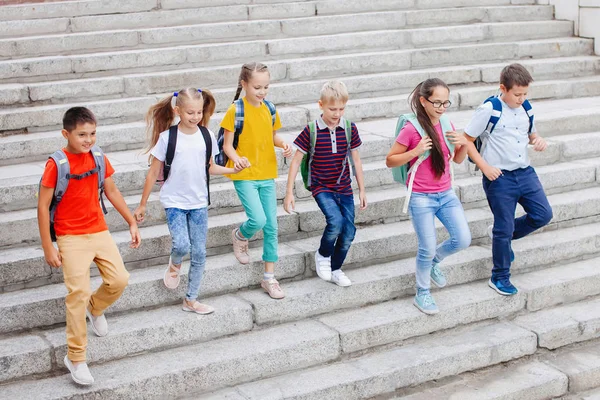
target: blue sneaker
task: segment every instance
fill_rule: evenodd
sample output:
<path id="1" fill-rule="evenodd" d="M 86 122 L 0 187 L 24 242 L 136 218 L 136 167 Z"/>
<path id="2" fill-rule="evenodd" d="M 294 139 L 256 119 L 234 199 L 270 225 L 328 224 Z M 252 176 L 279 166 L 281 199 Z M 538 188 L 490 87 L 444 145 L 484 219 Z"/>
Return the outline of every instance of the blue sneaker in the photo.
<path id="1" fill-rule="evenodd" d="M 419 310 L 428 315 L 437 314 L 439 310 L 429 290 L 427 289 L 417 289 L 417 293 L 414 299 L 413 303 Z"/>
<path id="2" fill-rule="evenodd" d="M 493 241 L 493 225 L 489 225 L 487 231 L 488 235 Z M 513 263 L 515 259 L 515 254 L 513 250 L 512 249 L 512 244 L 510 247 L 510 262 Z"/>
<path id="3" fill-rule="evenodd" d="M 444 274 L 443 273 L 439 267 L 439 264 L 435 263 L 434 263 L 432 267 L 430 275 L 431 279 L 435 286 L 439 288 L 443 288 L 447 285 L 447 281 Z"/>
<path id="4" fill-rule="evenodd" d="M 508 278 L 497 280 L 490 278 L 488 283 L 489 287 L 493 289 L 501 295 L 508 296 L 514 295 L 518 293 L 518 289 L 513 285 Z"/>

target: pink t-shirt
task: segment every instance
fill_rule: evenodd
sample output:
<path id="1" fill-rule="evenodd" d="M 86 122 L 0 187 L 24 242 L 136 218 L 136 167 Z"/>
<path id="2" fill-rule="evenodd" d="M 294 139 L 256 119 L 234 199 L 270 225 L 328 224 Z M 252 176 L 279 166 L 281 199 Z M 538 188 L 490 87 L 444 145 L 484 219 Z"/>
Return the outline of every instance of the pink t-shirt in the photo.
<path id="1" fill-rule="evenodd" d="M 413 192 L 428 193 L 433 193 L 442 192 L 451 189 L 451 178 L 449 160 L 450 152 L 445 142 L 440 122 L 434 127 L 438 135 L 439 139 L 442 144 L 443 154 L 446 161 L 445 171 L 441 177 L 437 178 L 433 169 L 431 156 L 426 159 L 421 164 L 418 169 L 414 181 L 413 188 Z M 408 121 L 397 136 L 396 142 L 407 147 L 407 151 L 414 149 L 422 138 L 414 126 Z M 415 158 L 409 162 L 410 167 L 418 159 Z M 407 187 L 409 181 L 407 179 Z M 409 174 L 408 179 L 411 179 Z"/>

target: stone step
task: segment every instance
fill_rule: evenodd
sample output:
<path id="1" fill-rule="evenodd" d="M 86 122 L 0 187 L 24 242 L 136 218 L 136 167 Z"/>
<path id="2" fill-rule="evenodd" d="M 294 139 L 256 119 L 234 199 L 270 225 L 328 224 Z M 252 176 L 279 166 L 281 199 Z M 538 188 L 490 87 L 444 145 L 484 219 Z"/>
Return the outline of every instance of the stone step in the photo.
<path id="1" fill-rule="evenodd" d="M 385 230 L 379 226 L 359 227 L 355 240 L 346 260 L 350 277 L 354 279 L 355 285 L 346 292 L 323 282 L 298 281 L 283 284 L 289 298 L 281 303 L 269 303 L 269 307 L 281 307 L 288 314 L 276 315 L 261 306 L 261 312 L 256 315 L 256 322 L 265 323 L 275 318 L 285 319 L 329 312 L 329 301 L 322 301 L 321 297 L 341 296 L 347 307 L 358 302 L 363 305 L 371 302 L 353 294 L 371 291 L 373 286 L 382 285 L 365 299 L 381 295 L 387 300 L 412 289 L 411 277 L 415 262 L 405 260 L 401 262 L 407 275 L 402 279 L 396 262 L 378 266 L 378 274 L 367 273 L 361 268 L 351 272 L 353 267 L 373 265 L 380 261 L 416 254 L 416 238 L 410 220 L 387 224 Z M 538 266 L 595 254 L 599 252 L 598 224 L 591 224 L 541 233 L 514 244 L 517 259 L 513 265 L 513 271 L 529 270 Z M 35 288 L 0 294 L 0 329 L 2 333 L 52 325 L 64 321 L 63 297 L 67 293 L 63 284 L 57 283 Z M 189 263 L 184 262 L 182 272 L 182 284 L 176 292 L 164 289 L 162 278 L 167 257 L 163 257 L 161 264 L 139 269 L 130 269 L 131 275 L 128 288 L 121 299 L 111 309 L 111 313 L 173 303 L 183 296 Z M 232 254 L 208 257 L 201 293 L 205 296 L 219 295 L 256 285 L 262 275 L 263 267 L 260 257 L 261 249 L 251 249 L 252 264 L 241 269 Z M 299 278 L 315 275 L 313 257 L 319 238 L 314 237 L 280 244 L 277 274 L 278 279 Z M 20 253 L 13 252 L 12 260 L 8 260 L 7 251 L 3 251 L 2 277 L 23 280 L 23 275 L 37 273 L 39 277 L 46 276 L 49 281 L 60 282 L 62 278 L 61 269 L 52 270 L 45 264 L 40 250 L 20 249 Z M 460 254 L 446 271 L 450 282 L 457 284 L 488 278 L 491 270 L 491 255 L 489 250 L 474 246 Z M 146 239 L 144 253 L 136 254 L 120 245 L 124 260 L 129 261 L 133 256 L 137 260 L 169 254 L 168 232 L 157 240 L 149 237 L 150 230 L 142 228 L 142 233 Z M 487 241 L 487 227 L 492 221 L 491 213 L 483 208 L 466 211 L 473 239 L 477 241 Z M 585 222 L 585 207 L 575 203 L 577 197 L 572 196 L 565 205 L 550 195 L 550 201 L 558 216 L 569 214 Z M 438 237 L 446 239 L 447 233 L 438 223 Z M 125 243 L 124 235 L 112 234 L 117 243 Z M 100 277 L 92 277 L 92 288 L 99 285 Z M 557 219 L 548 229 L 562 225 Z M 302 300 L 290 307 L 290 301 L 295 298 Z M 251 292 L 245 296 L 257 297 L 257 293 Z"/>
<path id="2" fill-rule="evenodd" d="M 519 325 L 535 333 L 538 337 L 538 346 L 552 350 L 574 343 L 600 338 L 600 298 L 593 298 L 575 303 L 543 310 L 518 317 L 514 322 Z M 566 303 L 572 300 L 567 292 Z M 580 293 L 584 293 L 586 288 L 582 288 Z M 565 290 L 570 290 L 566 286 Z M 593 292 L 588 294 L 592 296 Z"/>
<path id="3" fill-rule="evenodd" d="M 363 399 L 392 394 L 395 390 L 427 382 L 494 365 L 533 354 L 536 350 L 535 335 L 527 331 L 507 323 L 493 323 L 488 325 L 476 326 L 444 332 L 431 337 L 419 338 L 413 343 L 385 349 L 325 366 L 283 375 L 237 386 L 220 392 L 201 396 L 205 400 L 244 399 L 248 400 L 317 399 Z M 200 397 L 188 395 L 184 398 L 191 399 Z"/>
<path id="4" fill-rule="evenodd" d="M 480 44 L 364 53 L 360 54 L 332 55 L 314 58 L 292 59 L 275 61 L 275 65 L 287 64 L 287 80 L 305 79 L 323 75 L 358 73 L 369 71 L 368 75 L 350 76 L 344 79 L 352 96 L 356 95 L 373 97 L 379 93 L 388 94 L 400 89 L 412 89 L 427 72 L 418 68 L 438 68 L 443 65 L 452 65 L 452 69 L 446 70 L 442 77 L 450 84 L 469 82 L 470 74 L 465 75 L 464 67 L 455 66 L 455 60 L 460 57 L 463 63 L 477 63 L 519 58 L 526 54 L 537 59 L 545 57 L 569 57 L 593 54 L 593 41 L 574 37 L 521 42 Z M 79 99 L 83 101 L 97 100 L 110 96 L 120 97 L 143 96 L 150 94 L 159 94 L 183 84 L 180 77 L 193 75 L 194 70 L 160 72 L 96 78 L 0 85 L 0 104 L 16 106 L 22 104 L 51 104 Z M 286 104 L 313 101 L 325 79 L 271 84 L 269 97 L 275 104 Z M 239 70 L 229 66 L 207 68 L 205 63 L 196 73 L 204 72 L 204 87 L 211 89 L 217 101 L 217 111 L 225 111 L 235 93 L 234 88 L 214 89 L 213 85 L 227 85 L 225 77 L 230 78 L 230 74 Z M 596 88 L 591 81 L 592 88 L 582 87 L 577 91 L 567 84 L 559 93 L 583 93 Z M 394 64 L 397 72 L 374 74 L 380 70 L 387 69 Z M 352 59 L 351 67 L 340 68 L 346 59 Z M 534 73 L 541 76 L 548 75 L 546 71 L 539 71 L 539 66 Z M 451 74 L 455 71 L 462 71 L 461 77 Z M 210 82 L 210 76 L 214 76 L 214 81 Z M 493 82 L 499 79 L 495 76 Z M 471 97 L 478 95 L 474 92 Z"/>
<path id="5" fill-rule="evenodd" d="M 163 72 L 165 67 L 170 66 L 174 69 L 201 67 L 227 62 L 233 64 L 244 62 L 249 58 L 261 58 L 270 64 L 283 58 L 338 55 L 352 53 L 373 52 L 379 50 L 391 51 L 414 48 L 439 47 L 439 43 L 430 38 L 427 28 L 416 29 L 371 31 L 301 38 L 279 38 L 257 41 L 187 45 L 168 48 L 146 49 L 86 54 L 51 56 L 0 61 L 0 81 L 19 83 L 41 79 L 70 80 L 76 74 L 81 77 L 103 76 L 127 73 Z M 519 38 L 511 38 L 514 43 L 507 43 L 501 34 L 487 46 L 478 48 L 489 49 L 496 48 L 496 51 L 489 51 L 490 61 L 496 59 L 499 55 L 513 53 L 515 58 L 537 57 L 541 54 L 564 54 L 570 51 L 577 51 L 576 43 L 582 43 L 581 39 L 573 38 L 559 46 L 553 42 L 558 39 L 563 40 L 572 33 L 554 34 L 548 33 L 547 38 L 540 38 L 524 32 Z M 445 42 L 445 46 L 458 45 L 466 45 L 466 56 L 480 60 L 475 52 L 467 51 L 485 38 L 475 38 L 469 40 L 461 30 L 467 26 L 456 26 L 447 28 L 453 30 Z M 411 62 L 413 66 L 422 65 L 431 65 L 429 60 L 417 51 Z M 447 63 L 448 57 L 441 51 L 435 54 Z M 418 44 L 412 44 L 409 35 L 421 38 Z M 487 30 L 491 30 L 495 24 L 483 24 Z M 398 66 L 405 65 L 406 61 L 400 61 Z M 583 50 L 587 51 L 588 45 L 583 44 Z M 521 26 L 512 26 L 519 31 Z M 563 49 L 565 43 L 569 45 L 567 49 Z M 203 75 L 202 82 L 208 78 Z M 495 42 L 502 42 L 498 47 Z"/>
<path id="6" fill-rule="evenodd" d="M 116 14 L 25 20 L 0 21 L 0 37 L 12 37 L 35 36 L 45 34 L 77 33 L 126 29 L 141 29 L 153 27 L 170 27 L 182 25 L 193 25 L 208 23 L 278 19 L 304 18 L 325 15 L 318 12 L 318 3 L 312 1 L 264 4 L 217 6 L 168 10 L 163 9 L 132 13 L 122 13 Z M 423 16 L 432 10 L 406 10 L 397 16 L 400 26 L 435 24 L 449 19 L 455 21 L 467 20 L 491 22 L 508 19 L 527 20 L 548 20 L 553 18 L 553 7 L 545 5 L 527 6 L 455 8 L 445 6 L 442 12 L 433 11 L 433 16 L 427 19 Z M 368 4 L 363 3 L 360 10 L 345 10 L 344 1 L 338 6 L 342 9 L 335 15 L 374 12 L 373 8 Z M 398 12 L 397 8 L 389 9 L 377 11 Z"/>
<path id="7" fill-rule="evenodd" d="M 43 55 L 62 54 L 79 51 L 103 51 L 117 49 L 129 49 L 190 43 L 203 43 L 222 42 L 228 40 L 250 40 L 262 38 L 312 36 L 351 32 L 387 29 L 411 28 L 430 23 L 444 23 L 450 16 L 455 23 L 493 23 L 507 20 L 515 22 L 502 23 L 490 32 L 492 39 L 497 33 L 516 38 L 514 32 L 502 32 L 508 27 L 526 21 L 531 26 L 523 29 L 534 38 L 547 37 L 542 33 L 555 33 L 572 34 L 572 23 L 567 21 L 552 21 L 552 6 L 527 6 L 505 7 L 480 7 L 447 9 L 435 14 L 428 10 L 369 12 L 351 14 L 279 19 L 275 20 L 263 19 L 251 21 L 232 21 L 168 27 L 158 27 L 108 30 L 87 32 L 31 36 L 6 39 L 0 39 L 0 58 L 18 58 Z M 471 40 L 476 35 L 486 37 L 482 29 L 475 29 L 468 36 Z M 413 41 L 416 46 L 418 39 Z"/>
<path id="8" fill-rule="evenodd" d="M 73 396 L 101 396 L 113 399 L 133 399 L 151 396 L 155 399 L 171 397 L 193 389 L 206 391 L 263 377 L 333 361 L 339 357 L 339 342 L 337 333 L 316 322 L 304 321 L 297 323 L 251 332 L 213 341 L 125 359 L 100 365 L 92 370 L 97 383 L 84 389 L 71 384 L 69 374 L 34 381 L 13 383 L 2 387 L 2 394 L 8 398 L 25 398 L 35 390 L 37 399 L 61 399 Z M 490 342 L 486 347 L 506 351 L 512 358 L 527 352 L 530 338 L 518 329 L 519 334 L 507 335 L 509 339 L 499 340 L 500 345 L 494 346 Z M 518 350 L 503 350 L 508 345 L 521 345 Z"/>
<path id="9" fill-rule="evenodd" d="M 420 390 L 411 388 L 404 391 L 417 393 L 402 395 L 389 400 L 498 400 L 511 399 L 544 400 L 552 398 L 557 398 L 567 393 L 569 380 L 565 374 L 539 361 L 533 361 L 521 362 L 517 361 L 500 366 L 473 373 L 462 374 L 453 379 L 451 383 L 429 389 Z"/>
<path id="10" fill-rule="evenodd" d="M 546 363 L 566 374 L 569 379 L 569 391 L 573 393 L 577 393 L 599 388 L 600 378 L 600 342 L 596 341 L 588 345 L 581 347 L 567 348 L 548 354 L 545 358 Z"/>
<path id="11" fill-rule="evenodd" d="M 352 271 L 352 275 L 360 275 L 352 288 L 337 288 L 323 282 L 317 278 L 307 281 L 311 287 L 326 286 L 331 295 L 319 295 L 320 290 L 311 292 L 316 301 L 323 301 L 331 313 L 317 320 L 339 333 L 342 353 L 350 354 L 382 345 L 404 341 L 408 339 L 484 320 L 513 315 L 524 309 L 528 299 L 546 290 L 544 283 L 532 290 L 523 287 L 518 295 L 510 297 L 501 297 L 488 288 L 484 280 L 451 287 L 434 294 L 442 313 L 434 317 L 424 315 L 412 305 L 412 296 L 341 313 L 340 309 L 361 306 L 360 302 L 373 303 L 388 300 L 395 292 L 385 289 L 384 285 L 391 286 L 395 283 L 401 283 L 395 291 L 405 294 L 407 280 L 414 284 L 414 258 L 400 263 L 399 273 L 386 274 L 381 272 L 390 270 L 389 266 L 374 266 Z M 154 351 L 175 346 L 183 346 L 193 342 L 206 341 L 222 336 L 251 330 L 254 314 L 262 314 L 261 302 L 248 298 L 243 291 L 240 295 L 245 301 L 233 296 L 204 299 L 203 301 L 216 307 L 217 312 L 210 317 L 191 318 L 178 310 L 180 306 L 166 307 L 155 310 L 124 314 L 110 319 L 110 335 L 104 339 L 90 334 L 87 363 L 101 363 L 123 358 L 144 351 Z M 13 348 L 8 352 L 0 353 L 0 359 L 10 359 L 17 365 L 27 365 L 41 359 L 38 368 L 32 368 L 38 373 L 48 372 L 52 369 L 45 360 L 48 350 L 60 369 L 66 350 L 64 327 L 31 335 L 27 340 L 34 343 L 41 337 L 49 345 L 40 350 L 37 345 L 33 352 L 30 345 L 17 351 Z M 31 370 L 10 369 L 0 376 L 0 381 L 15 379 L 31 374 Z M 467 255 L 468 264 L 472 265 L 476 262 L 468 256 L 481 256 L 482 248 Z M 13 338 L 0 341 L 0 348 L 10 348 L 8 344 L 14 342 Z M 456 271 L 468 267 L 463 260 L 451 268 Z M 568 264 L 560 267 L 565 275 L 577 264 Z M 549 287 L 554 283 L 550 280 L 545 280 Z M 142 342 L 138 341 L 141 334 L 146 339 Z M 352 298 L 362 298 L 359 302 L 350 300 Z M 516 276 L 525 278 L 533 273 Z M 599 260 L 587 260 L 588 265 Z M 457 262 L 458 258 L 454 257 L 450 262 Z M 376 278 L 364 279 L 369 275 Z"/>
<path id="12" fill-rule="evenodd" d="M 5 212 L 0 215 L 0 230 L 12 233 L 0 238 L 0 247 L 38 243 L 39 238 L 31 233 L 37 231 L 37 209 L 33 208 L 17 211 Z M 373 163 L 366 162 L 364 166 L 366 186 L 370 189 L 368 198 L 371 207 L 379 207 L 378 202 L 383 201 L 389 208 L 389 200 L 394 199 L 398 200 L 394 215 L 399 214 L 402 198 L 397 190 L 382 190 L 381 195 L 377 186 L 381 184 L 392 184 L 390 173 L 380 160 Z M 216 219 L 228 219 L 227 229 L 222 235 L 211 230 L 208 237 L 208 247 L 218 246 L 229 242 L 229 232 L 231 224 L 244 221 L 244 217 L 235 213 L 235 208 L 227 210 L 216 207 L 215 202 L 210 214 L 218 213 L 227 215 Z M 555 142 L 563 136 L 550 138 L 548 148 L 544 153 L 535 152 L 531 147 L 529 151 L 534 166 L 539 167 L 550 164 L 566 158 L 559 145 L 562 141 Z M 390 146 L 391 139 L 365 134 L 363 138 L 363 145 L 361 149 L 361 158 L 368 159 L 386 153 Z M 600 133 L 578 134 L 578 141 L 569 141 L 569 158 L 576 161 L 591 155 L 588 143 L 600 138 Z M 148 214 L 144 226 L 164 223 L 164 210 L 159 202 L 158 194 L 153 193 L 148 202 Z M 118 162 L 130 161 L 145 169 L 145 157 L 136 152 L 107 153 L 109 158 L 116 168 L 120 169 Z M 471 189 L 477 191 L 478 179 L 458 179 L 472 177 L 468 170 L 472 168 L 467 161 L 460 165 L 455 165 L 455 173 L 458 180 L 456 186 L 459 188 L 465 184 Z M 127 230 L 126 222 L 114 211 L 111 203 L 107 202 L 108 213 L 106 217 L 110 231 Z M 383 209 L 375 208 L 376 212 L 360 213 L 357 223 L 368 223 L 384 219 L 392 209 Z M 301 180 L 297 178 L 297 187 L 298 201 L 307 200 L 314 205 L 307 192 L 303 190 Z M 140 199 L 139 195 L 125 196 L 126 202 L 132 210 L 136 208 Z M 292 228 L 290 224 L 284 223 L 285 213 L 280 213 L 280 234 L 291 234 L 284 227 Z M 547 189 L 554 189 L 563 185 L 548 183 Z M 287 168 L 281 171 L 282 180 L 286 182 Z M 592 174 L 586 165 L 584 175 Z M 297 209 L 307 211 L 300 202 Z M 22 171 L 33 168 L 29 165 L 24 165 Z M 212 185 L 223 180 L 211 179 Z M 470 197 L 481 198 L 483 192 Z M 235 214 L 227 214 L 228 210 Z M 554 167 L 548 167 L 554 171 Z"/>

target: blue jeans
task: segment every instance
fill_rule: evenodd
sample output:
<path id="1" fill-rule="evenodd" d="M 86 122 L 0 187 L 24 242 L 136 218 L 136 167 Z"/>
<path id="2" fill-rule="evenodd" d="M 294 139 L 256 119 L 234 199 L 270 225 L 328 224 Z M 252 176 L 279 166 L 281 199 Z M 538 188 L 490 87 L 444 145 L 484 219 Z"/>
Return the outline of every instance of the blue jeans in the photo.
<path id="1" fill-rule="evenodd" d="M 418 241 L 418 251 L 416 261 L 416 286 L 420 289 L 430 289 L 430 276 L 433 263 L 438 263 L 448 256 L 468 247 L 471 241 L 470 230 L 461 203 L 452 189 L 451 189 L 446 191 L 437 193 L 421 193 L 413 192 L 410 199 L 409 211 Z M 439 219 L 449 232 L 450 238 L 438 245 L 436 236 L 435 217 Z"/>
<path id="2" fill-rule="evenodd" d="M 356 232 L 356 228 L 354 224 L 355 213 L 354 200 L 352 195 L 345 195 L 337 193 L 327 192 L 321 192 L 315 196 L 315 200 L 326 218 L 326 226 L 320 244 L 319 253 L 325 257 L 331 257 L 331 267 L 332 271 L 340 269 L 346 257 Z"/>
<path id="3" fill-rule="evenodd" d="M 171 259 L 173 264 L 181 264 L 183 257 L 189 253 L 191 261 L 188 277 L 188 289 L 186 295 L 186 299 L 191 301 L 197 299 L 199 292 L 205 266 L 206 256 L 206 242 L 208 226 L 208 219 L 207 208 L 186 210 L 175 208 L 168 208 L 165 210 L 168 227 L 171 235 L 172 241 Z"/>
<path id="4" fill-rule="evenodd" d="M 263 261 L 268 262 L 276 262 L 278 259 L 278 233 L 277 210 L 277 198 L 276 187 L 274 179 L 266 180 L 244 180 L 234 181 L 234 186 L 248 218 L 239 228 L 242 235 L 248 239 L 252 238 L 256 233 L 262 229 L 264 234 L 263 247 Z"/>
<path id="5" fill-rule="evenodd" d="M 535 170 L 531 167 L 509 171 L 502 170 L 503 175 L 491 182 L 483 175 L 483 187 L 486 193 L 488 203 L 494 217 L 492 248 L 493 260 L 492 279 L 497 280 L 510 278 L 510 255 L 511 241 L 522 238 L 549 223 L 553 216 L 552 211 Z M 516 206 L 518 202 L 527 214 L 515 219 Z"/>

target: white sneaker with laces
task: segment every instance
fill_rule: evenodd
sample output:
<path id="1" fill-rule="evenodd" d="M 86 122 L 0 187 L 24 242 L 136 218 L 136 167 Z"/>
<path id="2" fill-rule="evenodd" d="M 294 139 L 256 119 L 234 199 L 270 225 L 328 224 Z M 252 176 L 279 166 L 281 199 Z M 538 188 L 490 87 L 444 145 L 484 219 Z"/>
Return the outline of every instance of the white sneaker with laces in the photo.
<path id="1" fill-rule="evenodd" d="M 315 263 L 317 275 L 322 279 L 326 281 L 331 281 L 332 277 L 331 264 L 331 257 L 325 257 L 320 254 L 318 250 L 315 253 Z"/>
<path id="2" fill-rule="evenodd" d="M 75 383 L 82 385 L 90 385 L 94 383 L 94 379 L 91 374 L 87 365 L 85 362 L 80 363 L 75 366 L 68 358 L 68 356 L 65 356 L 64 361 L 65 366 L 69 369 L 72 378 Z"/>
<path id="3" fill-rule="evenodd" d="M 105 315 L 103 314 L 99 316 L 94 316 L 86 307 L 86 314 L 91 323 L 92 329 L 97 336 L 102 337 L 107 335 L 108 331 L 108 327 Z"/>
<path id="4" fill-rule="evenodd" d="M 342 270 L 337 270 L 332 272 L 332 276 L 331 281 L 339 286 L 343 287 L 347 287 L 352 285 L 352 283 L 348 277 L 346 276 Z"/>

